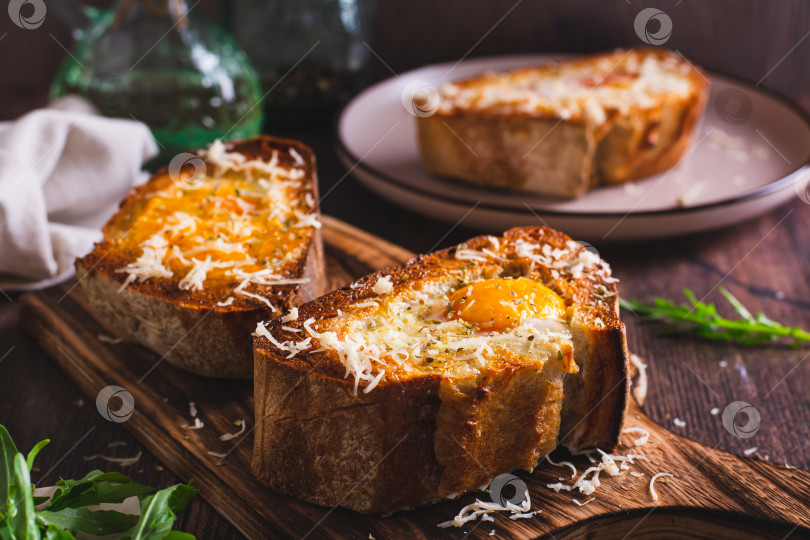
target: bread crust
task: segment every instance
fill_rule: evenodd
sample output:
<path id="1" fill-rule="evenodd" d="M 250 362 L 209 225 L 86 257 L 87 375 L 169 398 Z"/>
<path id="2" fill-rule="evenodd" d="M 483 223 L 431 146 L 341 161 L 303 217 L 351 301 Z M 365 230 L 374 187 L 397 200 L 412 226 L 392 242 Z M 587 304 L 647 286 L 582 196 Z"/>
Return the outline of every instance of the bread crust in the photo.
<path id="1" fill-rule="evenodd" d="M 671 168 L 679 161 L 691 144 L 708 95 L 708 81 L 702 72 L 674 53 L 659 49 L 638 49 L 640 58 L 650 56 L 675 62 L 685 70 L 693 91 L 686 96 L 662 95 L 653 106 L 632 105 L 625 110 L 609 110 L 607 120 L 595 125 L 579 115 L 564 119 L 557 111 L 493 108 L 472 110 L 463 108 L 439 109 L 437 113 L 416 119 L 420 153 L 424 167 L 431 173 L 455 178 L 491 188 L 528 191 L 556 198 L 577 198 L 593 187 L 623 183 Z M 616 51 L 553 64 L 551 70 L 561 66 L 580 66 L 606 59 L 619 62 L 625 51 Z M 485 76 L 456 83 L 461 88 L 487 80 Z M 511 72 L 517 75 L 550 69 L 545 66 Z"/>
<path id="2" fill-rule="evenodd" d="M 605 277 L 602 265 L 576 279 L 541 268 L 545 283 L 556 291 L 574 311 L 572 317 L 586 346 L 573 354 L 584 377 L 578 394 L 583 406 L 573 411 L 565 427 L 575 427 L 570 434 L 560 431 L 561 413 L 569 398 L 563 394 L 569 379 L 553 361 L 541 366 L 497 363 L 484 367 L 475 388 L 460 387 L 457 381 L 442 374 L 420 372 L 412 377 L 383 378 L 369 393 L 352 391 L 355 383 L 333 351 L 303 352 L 291 357 L 264 337 L 254 336 L 256 417 L 253 470 L 259 480 L 273 489 L 324 506 L 340 505 L 363 513 L 383 513 L 412 508 L 486 486 L 495 475 L 519 469 L 531 470 L 540 458 L 553 449 L 562 435 L 572 448 L 599 447 L 608 451 L 616 447 L 627 402 L 627 355 L 624 328 L 618 317 L 615 284 Z M 385 275 L 398 287 L 409 287 L 442 274 L 457 264 L 455 247 L 428 255 L 419 255 L 403 266 L 384 269 L 299 307 L 297 320 L 283 322 L 276 317 L 265 328 L 279 341 L 301 341 L 307 319 L 330 319 L 353 303 L 378 296 L 372 288 Z M 512 246 L 519 239 L 564 248 L 571 238 L 550 229 L 527 227 L 508 230 L 500 242 Z M 464 243 L 469 250 L 489 247 L 490 237 L 481 236 Z M 511 248 L 503 267 L 525 264 Z M 601 387 L 603 380 L 613 386 L 613 393 Z"/>
<path id="3" fill-rule="evenodd" d="M 121 202 L 119 210 L 103 228 L 105 240 L 96 244 L 93 251 L 76 262 L 77 276 L 92 309 L 102 320 L 123 337 L 153 350 L 169 363 L 199 375 L 224 378 L 251 378 L 253 374 L 253 356 L 250 335 L 258 321 L 272 316 L 273 312 L 265 303 L 257 299 L 234 294 L 230 306 L 217 305 L 235 288 L 236 283 L 222 284 L 197 290 L 183 290 L 178 287 L 179 278 L 151 278 L 142 282 L 135 281 L 119 292 L 128 274 L 120 271 L 135 259 L 115 246 L 117 239 L 125 237 L 144 201 L 152 194 L 171 186 L 172 180 L 166 167 L 156 173 L 147 183 L 137 187 Z M 285 265 L 279 273 L 286 278 L 308 278 L 305 284 L 271 286 L 255 285 L 252 291 L 265 297 L 277 310 L 282 311 L 317 297 L 327 289 L 321 231 L 313 227 L 299 258 Z M 305 184 L 301 194 L 308 193 L 317 201 L 317 182 L 314 153 L 308 147 L 297 141 L 263 136 L 226 144 L 228 151 L 242 153 L 250 159 L 261 157 L 268 159 L 274 150 L 290 161 L 289 148 L 294 149 L 306 162 Z"/>

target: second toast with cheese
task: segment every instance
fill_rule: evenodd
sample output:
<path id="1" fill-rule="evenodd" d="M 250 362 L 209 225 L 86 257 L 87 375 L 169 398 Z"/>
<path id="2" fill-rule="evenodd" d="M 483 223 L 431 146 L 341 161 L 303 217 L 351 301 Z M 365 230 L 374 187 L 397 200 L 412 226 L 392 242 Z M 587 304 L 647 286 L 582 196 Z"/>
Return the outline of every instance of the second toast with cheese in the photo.
<path id="1" fill-rule="evenodd" d="M 197 158 L 190 157 L 190 166 L 176 170 L 163 169 L 129 195 L 103 229 L 104 238 L 93 251 L 76 262 L 77 274 L 92 309 L 122 336 L 154 350 L 172 364 L 201 375 L 230 378 L 251 378 L 253 371 L 250 335 L 257 322 L 324 293 L 325 276 L 317 199 L 315 159 L 311 150 L 299 142 L 264 136 L 224 145 L 217 141 Z"/>
<path id="2" fill-rule="evenodd" d="M 441 101 L 435 114 L 417 118 L 420 152 L 424 166 L 430 172 L 500 189 L 523 190 L 552 197 L 575 198 L 595 187 L 626 182 L 670 168 L 680 160 L 692 140 L 708 95 L 708 83 L 704 74 L 678 54 L 660 49 L 630 49 L 500 73 L 487 73 L 477 77 L 448 84 L 441 91 Z"/>

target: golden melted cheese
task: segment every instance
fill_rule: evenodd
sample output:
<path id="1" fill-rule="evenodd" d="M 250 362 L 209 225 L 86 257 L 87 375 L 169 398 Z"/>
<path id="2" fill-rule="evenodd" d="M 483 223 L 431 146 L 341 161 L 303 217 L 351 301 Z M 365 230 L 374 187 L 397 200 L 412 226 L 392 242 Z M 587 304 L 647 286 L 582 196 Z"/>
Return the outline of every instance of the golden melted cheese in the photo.
<path id="1" fill-rule="evenodd" d="M 663 95 L 684 97 L 694 92 L 697 84 L 693 79 L 694 70 L 685 60 L 674 54 L 656 54 L 648 51 L 620 50 L 613 53 L 571 62 L 561 62 L 535 68 L 522 69 L 501 73 L 488 73 L 477 78 L 447 84 L 441 90 L 440 112 L 447 114 L 462 111 L 478 111 L 550 115 L 565 120 L 583 120 L 596 124 L 604 123 L 610 110 L 627 111 L 632 105 L 643 109 L 656 106 Z"/>
<path id="2" fill-rule="evenodd" d="M 269 162 L 259 160 L 247 161 L 242 154 L 227 152 L 218 141 L 208 152 L 208 159 L 213 168 L 200 183 L 191 183 L 182 178 L 170 183 L 167 188 L 146 198 L 137 212 L 130 229 L 117 239 L 115 248 L 134 261 L 121 270 L 129 274 L 122 289 L 136 280 L 141 281 L 152 278 L 175 278 L 180 289 L 196 290 L 237 285 L 234 293 L 266 300 L 246 290 L 248 284 L 267 285 L 289 283 L 279 273 L 284 266 L 300 256 L 314 227 L 319 227 L 314 200 L 308 190 L 301 190 L 304 173 L 302 158 L 295 159 L 297 166 L 290 169 L 279 166 L 277 153 Z"/>
<path id="3" fill-rule="evenodd" d="M 332 351 L 345 368 L 345 377 L 353 376 L 356 394 L 361 382 L 366 382 L 364 392 L 369 392 L 385 377 L 395 380 L 419 373 L 452 377 L 463 384 L 472 381 L 485 370 L 497 370 L 500 365 L 541 365 L 555 361 L 563 372 L 576 373 L 579 369 L 574 361 L 570 321 L 573 311 L 554 290 L 541 283 L 541 275 L 549 275 L 556 284 L 564 273 L 572 279 L 595 279 L 605 283 L 615 282 L 607 263 L 572 239 L 561 246 L 532 243 L 520 238 L 507 246 L 498 237 L 488 237 L 490 246 L 472 249 L 463 243 L 456 247 L 454 257 L 441 267 L 442 274 L 423 281 L 394 284 L 390 275 L 380 277 L 372 284 L 354 283 L 349 288 L 369 287 L 370 292 L 332 317 L 317 321 L 311 318 L 302 323 L 304 333 L 288 341 L 280 341 L 270 333 L 264 323 L 258 323 L 255 334 L 266 339 L 290 358 L 304 352 L 324 349 Z M 282 318 L 283 322 L 299 320 L 298 309 Z M 610 301 L 606 296 L 593 297 L 593 306 Z"/>
<path id="4" fill-rule="evenodd" d="M 355 374 L 355 388 L 362 379 L 369 383 L 363 391 L 370 391 L 384 375 L 391 379 L 406 378 L 415 372 L 440 374 L 459 380 L 474 381 L 484 368 L 491 370 L 501 365 L 541 365 L 548 361 L 557 361 L 565 372 L 576 372 L 570 330 L 564 314 L 562 300 L 554 293 L 533 280 L 521 278 L 482 280 L 468 284 L 464 279 L 438 279 L 422 284 L 420 290 L 406 289 L 394 292 L 375 300 L 366 299 L 350 307 L 348 312 L 331 320 L 324 331 L 314 330 L 309 320 L 304 329 L 322 346 L 335 351 L 349 373 Z M 506 328 L 496 329 L 490 324 L 464 319 L 455 311 L 453 298 L 460 302 L 460 296 L 470 289 L 479 291 L 478 303 L 481 311 L 502 309 L 498 295 L 486 296 L 484 290 L 491 294 L 496 285 L 508 291 L 528 294 L 508 299 L 528 302 L 540 299 L 536 296 L 538 291 L 560 301 L 558 306 L 552 298 L 545 309 L 526 309 L 515 312 L 517 319 Z"/>

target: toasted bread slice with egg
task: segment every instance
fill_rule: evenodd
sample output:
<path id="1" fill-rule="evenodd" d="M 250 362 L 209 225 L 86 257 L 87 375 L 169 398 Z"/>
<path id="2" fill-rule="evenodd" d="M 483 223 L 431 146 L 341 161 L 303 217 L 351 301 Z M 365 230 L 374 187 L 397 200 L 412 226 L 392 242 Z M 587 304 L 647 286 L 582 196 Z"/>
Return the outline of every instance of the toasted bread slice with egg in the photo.
<path id="1" fill-rule="evenodd" d="M 481 236 L 453 248 L 416 257 L 403 266 L 387 268 L 257 326 L 255 338 L 255 439 L 253 469 L 259 480 L 276 490 L 324 506 L 340 505 L 364 513 L 383 513 L 415 507 L 486 486 L 494 476 L 518 469 L 530 470 L 560 442 L 574 449 L 616 447 L 627 402 L 628 374 L 625 329 L 619 320 L 615 282 L 606 263 L 569 237 L 547 228 L 524 227 L 508 230 L 503 237 Z"/>
<path id="2" fill-rule="evenodd" d="M 558 198 L 578 198 L 593 187 L 622 183 L 668 169 L 679 161 L 689 146 L 707 99 L 708 83 L 706 76 L 680 55 L 661 49 L 623 50 L 502 73 L 490 73 L 449 84 L 441 89 L 435 115 L 428 110 L 417 118 L 419 145 L 423 164 L 429 172 L 500 189 L 523 190 Z"/>
<path id="3" fill-rule="evenodd" d="M 251 336 L 257 322 L 324 293 L 325 276 L 317 197 L 317 183 L 314 153 L 302 143 L 265 136 L 224 145 L 218 141 L 196 158 L 189 154 L 188 166 L 177 170 L 163 169 L 131 192 L 103 229 L 104 238 L 93 251 L 76 262 L 77 276 L 95 313 L 124 337 L 154 350 L 172 364 L 192 372 L 210 377 L 249 378 L 253 375 Z"/>

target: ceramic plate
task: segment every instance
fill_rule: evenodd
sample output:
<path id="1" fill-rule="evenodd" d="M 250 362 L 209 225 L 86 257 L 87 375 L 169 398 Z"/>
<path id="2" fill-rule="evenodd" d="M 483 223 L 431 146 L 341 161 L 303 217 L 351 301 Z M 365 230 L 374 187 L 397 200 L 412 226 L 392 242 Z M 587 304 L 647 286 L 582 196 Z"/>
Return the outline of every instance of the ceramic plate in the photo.
<path id="1" fill-rule="evenodd" d="M 403 90 L 427 84 L 439 89 L 444 83 L 486 72 L 543 64 L 561 56 L 524 55 L 486 58 L 429 66 L 399 75 L 368 88 L 346 106 L 337 125 L 340 159 L 365 186 L 388 200 L 422 214 L 495 232 L 514 226 L 544 224 L 559 229 L 576 238 L 593 241 L 614 241 L 650 239 L 702 231 L 742 222 L 790 201 L 810 173 L 810 122 L 797 106 L 774 94 L 723 76 L 710 74 L 711 91 L 708 103 L 691 148 L 675 168 L 628 184 L 592 190 L 581 198 L 566 201 L 552 200 L 524 192 L 502 192 L 431 175 L 422 168 L 418 152 L 414 116 L 403 104 Z"/>

